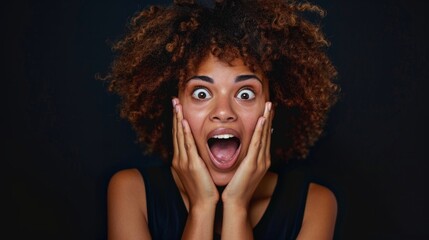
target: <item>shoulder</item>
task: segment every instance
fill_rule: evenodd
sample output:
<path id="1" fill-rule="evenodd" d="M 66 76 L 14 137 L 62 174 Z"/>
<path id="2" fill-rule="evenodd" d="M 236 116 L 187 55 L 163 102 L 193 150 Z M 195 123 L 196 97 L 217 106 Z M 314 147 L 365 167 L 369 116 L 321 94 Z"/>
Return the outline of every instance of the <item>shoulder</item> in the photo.
<path id="1" fill-rule="evenodd" d="M 140 172 L 136 169 L 125 169 L 117 172 L 112 176 L 109 182 L 108 189 L 108 201 L 109 207 L 115 207 L 123 205 L 132 206 L 135 210 L 135 208 L 139 208 L 142 213 L 146 213 L 146 194 L 144 180 Z"/>
<path id="2" fill-rule="evenodd" d="M 144 186 L 144 181 L 142 176 L 137 169 L 125 169 L 117 172 L 112 176 L 109 182 L 108 189 L 108 197 L 117 197 L 117 195 L 127 194 L 134 194 L 143 193 L 145 189 Z"/>
<path id="3" fill-rule="evenodd" d="M 107 194 L 108 220 L 108 231 L 109 239 L 117 239 L 121 237 L 133 235 L 134 236 L 147 236 L 148 232 L 147 227 L 147 218 L 146 195 L 144 180 L 138 169 L 126 169 L 125 170 L 121 170 L 114 174 L 109 181 Z"/>
<path id="4" fill-rule="evenodd" d="M 320 212 L 321 213 L 336 213 L 337 203 L 336 197 L 334 193 L 328 188 L 322 185 L 315 183 L 310 183 L 308 192 L 306 208 L 310 208 L 312 210 L 316 210 Z"/>
<path id="5" fill-rule="evenodd" d="M 334 231 L 337 213 L 337 200 L 334 193 L 328 188 L 319 184 L 314 183 L 310 183 L 309 187 L 301 230 L 299 234 L 298 239 L 311 239 L 315 237 L 318 239 L 332 239 Z"/>

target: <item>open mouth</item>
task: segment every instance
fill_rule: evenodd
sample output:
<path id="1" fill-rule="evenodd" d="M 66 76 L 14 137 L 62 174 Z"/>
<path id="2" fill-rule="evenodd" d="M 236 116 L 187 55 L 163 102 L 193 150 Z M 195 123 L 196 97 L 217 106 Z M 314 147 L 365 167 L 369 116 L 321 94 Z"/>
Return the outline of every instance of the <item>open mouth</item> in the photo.
<path id="1" fill-rule="evenodd" d="M 241 144 L 240 139 L 232 134 L 217 134 L 209 138 L 207 142 L 210 150 L 210 156 L 213 162 L 218 168 L 225 169 L 230 168 L 236 162 Z"/>

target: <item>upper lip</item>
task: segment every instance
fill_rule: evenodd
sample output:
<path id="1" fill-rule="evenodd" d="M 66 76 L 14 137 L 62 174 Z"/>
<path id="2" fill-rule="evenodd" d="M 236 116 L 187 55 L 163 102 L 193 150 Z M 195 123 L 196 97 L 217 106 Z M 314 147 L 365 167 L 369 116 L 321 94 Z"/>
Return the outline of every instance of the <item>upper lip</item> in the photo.
<path id="1" fill-rule="evenodd" d="M 239 134 L 236 130 L 229 128 L 219 128 L 212 130 L 208 135 L 208 139 L 212 138 L 218 135 L 230 134 L 240 139 L 240 135 Z"/>

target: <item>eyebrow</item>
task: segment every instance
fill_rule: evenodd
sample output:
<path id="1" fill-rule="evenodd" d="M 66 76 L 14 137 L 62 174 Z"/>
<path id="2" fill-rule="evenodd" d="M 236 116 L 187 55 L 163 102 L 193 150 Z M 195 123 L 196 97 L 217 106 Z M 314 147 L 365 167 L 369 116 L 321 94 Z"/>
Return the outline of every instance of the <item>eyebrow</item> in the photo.
<path id="1" fill-rule="evenodd" d="M 256 75 L 252 74 L 249 74 L 245 75 L 240 75 L 235 78 L 235 82 L 239 82 L 251 79 L 255 79 L 262 83 L 262 80 L 257 77 Z M 214 83 L 214 80 L 211 78 L 207 76 L 201 75 L 196 75 L 198 76 L 194 76 L 188 79 L 187 82 L 191 80 L 201 80 L 210 83 Z"/>
<path id="2" fill-rule="evenodd" d="M 240 75 L 236 77 L 235 82 L 238 82 L 247 80 L 251 79 L 255 79 L 262 83 L 262 80 L 257 77 L 257 76 L 253 74 L 248 74 L 250 75 Z"/>

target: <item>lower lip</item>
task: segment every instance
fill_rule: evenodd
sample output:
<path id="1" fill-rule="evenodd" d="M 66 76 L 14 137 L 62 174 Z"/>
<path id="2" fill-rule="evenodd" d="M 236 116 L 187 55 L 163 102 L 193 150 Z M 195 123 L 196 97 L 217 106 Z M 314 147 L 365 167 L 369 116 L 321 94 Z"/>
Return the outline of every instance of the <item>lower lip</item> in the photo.
<path id="1" fill-rule="evenodd" d="M 233 167 L 237 161 L 241 148 L 241 143 L 237 150 L 232 157 L 232 158 L 227 161 L 219 161 L 215 158 L 211 152 L 209 147 L 207 146 L 210 158 L 215 167 L 221 170 L 227 170 Z"/>

